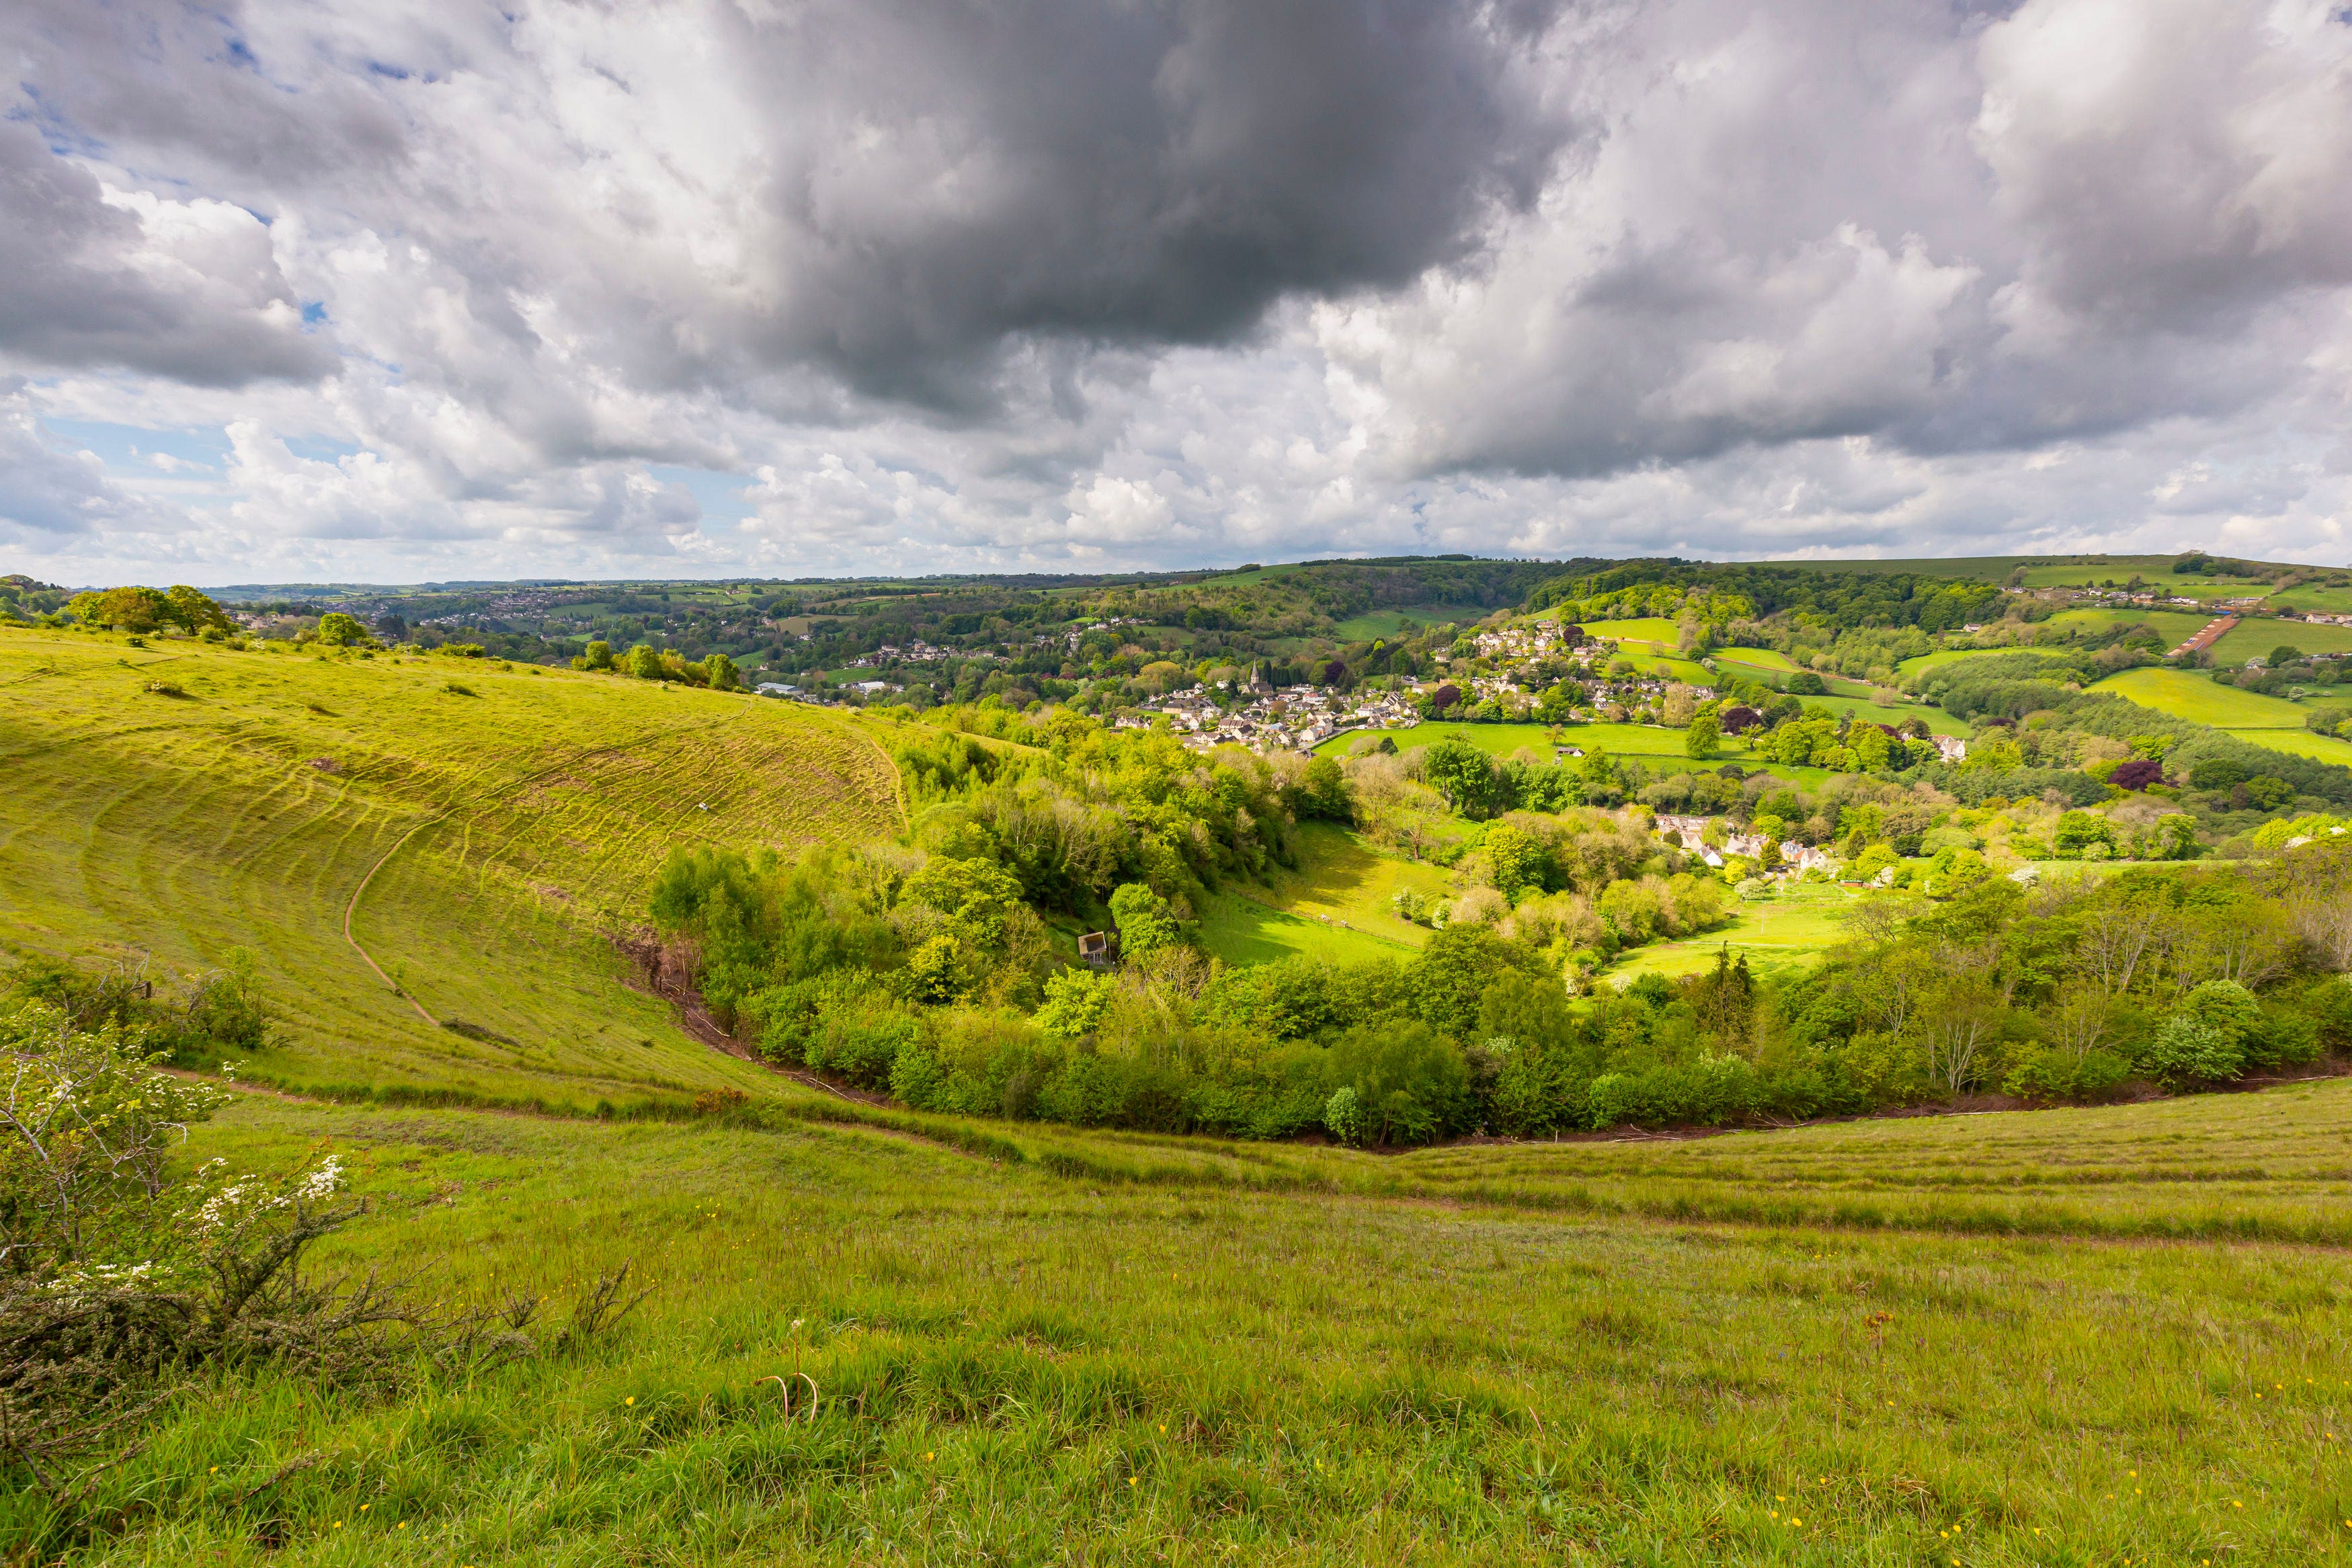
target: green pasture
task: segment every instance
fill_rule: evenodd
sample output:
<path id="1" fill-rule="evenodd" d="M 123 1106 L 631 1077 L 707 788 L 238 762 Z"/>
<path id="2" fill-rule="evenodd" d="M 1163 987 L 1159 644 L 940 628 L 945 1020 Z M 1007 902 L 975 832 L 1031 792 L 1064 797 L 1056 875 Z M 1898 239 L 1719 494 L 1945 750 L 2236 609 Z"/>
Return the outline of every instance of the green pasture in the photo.
<path id="1" fill-rule="evenodd" d="M 2258 618 L 2244 620 L 2215 643 L 2211 652 L 2219 664 L 2239 664 L 2254 657 L 2267 657 L 2273 648 L 2289 643 L 2304 653 L 2352 653 L 2352 626 Z"/>
<path id="2" fill-rule="evenodd" d="M 1710 655 L 1720 663 L 1733 664 L 1759 671 L 1783 674 L 1794 673 L 1798 667 L 1788 656 L 1775 650 L 1742 647 L 1727 647 L 1714 650 Z"/>
<path id="3" fill-rule="evenodd" d="M 414 1272 L 451 1298 L 546 1295 L 551 1312 L 624 1262 L 652 1293 L 612 1336 L 568 1356 L 421 1381 L 398 1398 L 331 1394 L 268 1374 L 192 1388 L 129 1463 L 98 1479 L 88 1532 L 47 1556 L 64 1564 L 778 1563 L 1935 1564 L 2332 1563 L 2352 1557 L 2352 1469 L 2342 1455 L 2352 1403 L 2352 1190 L 2341 1152 L 2352 1083 L 2107 1108 L 1869 1122 L 1698 1138 L 1448 1146 L 1402 1155 L 1013 1127 L 967 1155 L 945 1124 L 633 1124 L 246 1100 L 195 1134 L 187 1155 L 268 1167 L 331 1145 L 383 1207 L 331 1245 L 331 1267 Z M 38 1508 L 26 1491 L 0 1502 L 0 1529 L 26 1530 Z"/>
<path id="4" fill-rule="evenodd" d="M 1771 899 L 1734 904 L 1731 922 L 1719 929 L 1677 940 L 1654 942 L 1630 951 L 1610 969 L 1609 977 L 1629 981 L 1647 972 L 1675 977 L 1713 969 L 1719 951 L 1727 949 L 1734 959 L 1746 957 L 1752 970 L 1759 974 L 1777 969 L 1809 967 L 1824 951 L 1851 936 L 1846 916 L 1863 894 L 1832 884 L 1785 883 Z"/>
<path id="5" fill-rule="evenodd" d="M 2125 671 L 2100 682 L 2093 688 L 2189 721 L 2233 730 L 2282 729 L 2302 730 L 2309 711 L 2289 701 L 2216 684 L 2206 674 L 2179 670 L 2142 668 Z"/>
<path id="6" fill-rule="evenodd" d="M 777 849 L 891 831 L 898 821 L 895 768 L 856 726 L 809 708 L 618 678 L 438 658 L 327 657 L 160 640 L 146 649 L 92 634 L 0 631 L 0 680 L 12 720 L 0 733 L 8 786 L 0 806 L 0 949 L 11 956 L 152 961 L 159 978 L 224 964 L 236 947 L 253 954 L 279 1040 L 247 1070 L 271 1082 L 341 1091 L 404 1087 L 582 1105 L 682 1095 L 754 1073 L 684 1035 L 665 1005 L 631 988 L 613 936 L 639 925 L 650 877 L 675 844 Z"/>
<path id="7" fill-rule="evenodd" d="M 1914 716 L 1925 720 L 1931 734 L 1968 737 L 1976 733 L 1972 725 L 1927 704 L 1907 701 L 1882 705 L 1873 698 L 1832 695 L 1799 698 L 1807 710 L 1821 708 L 1839 716 L 1858 715 L 1876 724 L 1897 725 Z"/>
<path id="8" fill-rule="evenodd" d="M 1906 680 L 1912 676 L 1971 659 L 2036 652 L 2032 648 L 1999 648 L 1993 649 L 1949 648 L 1904 660 L 1897 667 L 1897 675 Z"/>
<path id="9" fill-rule="evenodd" d="M 1444 870 L 1376 851 L 1357 833 L 1328 822 L 1307 822 L 1297 831 L 1297 867 L 1270 866 L 1265 885 L 1230 885 L 1212 900 L 1213 909 L 1202 912 L 1203 943 L 1213 954 L 1236 964 L 1309 953 L 1342 957 L 1400 954 L 1426 941 L 1428 931 L 1397 916 L 1391 900 L 1407 887 L 1433 899 L 1447 896 L 1451 884 Z"/>
<path id="10" fill-rule="evenodd" d="M 2276 751 L 2352 767 L 2352 740 L 2320 735 L 2305 729 L 2263 728 L 2235 728 L 2225 731 L 2236 738 Z"/>
<path id="11" fill-rule="evenodd" d="M 2314 583 L 2272 592 L 2265 602 L 2273 607 L 2289 608 L 2304 612 L 2339 614 L 2352 614 L 2352 587 L 2332 587 Z"/>
<path id="12" fill-rule="evenodd" d="M 1646 651 L 1672 654 L 1678 647 L 1679 629 L 1676 622 L 1660 617 L 1597 621 L 1579 622 L 1588 636 L 1614 643 L 1629 643 L 1650 645 Z M 1546 611 L 1540 618 L 1560 618 L 1561 611 Z"/>
<path id="13" fill-rule="evenodd" d="M 2065 611 L 2053 616 L 2045 624 L 2055 628 L 2091 632 L 2141 625 L 2150 626 L 2164 641 L 2167 651 L 2180 644 L 2218 617 L 2214 614 L 2187 612 L 2131 609 L 2087 609 Z"/>
<path id="14" fill-rule="evenodd" d="M 1702 687 L 1713 687 L 1717 678 L 1714 673 L 1696 662 L 1682 658 L 1639 652 L 1632 645 L 1622 645 L 1615 655 L 1633 664 L 1645 674 Z"/>
<path id="15" fill-rule="evenodd" d="M 1409 623 L 1419 630 L 1479 618 L 1474 609 L 1443 606 L 1413 606 L 1370 612 L 1336 623 L 1333 633 L 1339 640 L 1349 643 L 1396 637 Z"/>

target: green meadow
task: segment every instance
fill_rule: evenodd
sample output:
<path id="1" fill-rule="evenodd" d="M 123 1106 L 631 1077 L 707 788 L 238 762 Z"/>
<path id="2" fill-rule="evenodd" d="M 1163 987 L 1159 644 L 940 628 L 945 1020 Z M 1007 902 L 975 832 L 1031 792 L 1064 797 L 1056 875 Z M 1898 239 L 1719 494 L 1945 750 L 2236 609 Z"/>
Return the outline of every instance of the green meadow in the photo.
<path id="1" fill-rule="evenodd" d="M 2276 751 L 2352 767 L 2352 740 L 2321 735 L 2306 730 L 2291 730 L 2275 727 L 2225 730 L 2236 738 Z"/>
<path id="2" fill-rule="evenodd" d="M 1340 641 L 1351 643 L 1394 637 L 1410 627 L 1423 630 L 1453 622 L 1475 620 L 1477 612 L 1457 606 L 1431 605 L 1374 611 L 1335 623 L 1334 633 Z"/>
<path id="3" fill-rule="evenodd" d="M 2098 683 L 2094 689 L 2111 693 L 2153 709 L 2211 727 L 2250 732 L 2264 729 L 2302 730 L 2307 711 L 2290 701 L 2215 684 L 2207 674 L 2188 671 L 2142 668 L 2125 671 Z"/>
<path id="4" fill-rule="evenodd" d="M 133 1459 L 101 1480 L 93 1527 L 53 1554 L 69 1563 L 2313 1563 L 2352 1558 L 2352 1473 L 2341 1443 L 2352 1411 L 2352 1219 L 2341 1145 L 2352 1084 L 2105 1109 L 1881 1121 L 1704 1138 L 1446 1147 L 1402 1156 L 1076 1134 L 969 1153 L 923 1130 L 792 1120 L 637 1124 L 246 1100 L 198 1132 L 187 1154 L 266 1166 L 325 1145 L 348 1160 L 380 1213 L 333 1241 L 333 1266 L 427 1270 L 450 1296 L 571 1295 L 624 1262 L 650 1294 L 614 1333 L 570 1356 L 418 1383 L 395 1400 L 326 1392 L 271 1374 L 192 1389 Z M 12 1534 L 38 1523 L 23 1492 L 2 1502 Z"/>
<path id="5" fill-rule="evenodd" d="M 1846 917 L 1861 895 L 1833 884 L 1791 883 L 1783 885 L 1770 899 L 1735 903 L 1727 925 L 1679 940 L 1658 940 L 1632 950 L 1607 972 L 1611 980 L 1626 982 L 1650 972 L 1675 978 L 1714 968 L 1719 951 L 1747 961 L 1758 973 L 1811 965 L 1823 952 L 1852 935 Z"/>
<path id="6" fill-rule="evenodd" d="M 2215 643 L 2212 651 L 2218 663 L 2241 664 L 2252 657 L 2265 657 L 2281 644 L 2291 645 L 2305 653 L 2352 653 L 2352 626 L 2263 619 L 2244 620 Z"/>
<path id="7" fill-rule="evenodd" d="M 1444 899 L 1452 891 L 1444 870 L 1378 852 L 1353 831 L 1328 822 L 1302 822 L 1296 836 L 1297 867 L 1271 866 L 1265 884 L 1234 885 L 1213 896 L 1202 915 L 1203 946 L 1213 955 L 1233 963 L 1259 962 L 1306 953 L 1340 958 L 1398 953 L 1425 942 L 1428 929 L 1401 918 L 1391 902 L 1395 894 L 1409 888 L 1431 899 Z"/>

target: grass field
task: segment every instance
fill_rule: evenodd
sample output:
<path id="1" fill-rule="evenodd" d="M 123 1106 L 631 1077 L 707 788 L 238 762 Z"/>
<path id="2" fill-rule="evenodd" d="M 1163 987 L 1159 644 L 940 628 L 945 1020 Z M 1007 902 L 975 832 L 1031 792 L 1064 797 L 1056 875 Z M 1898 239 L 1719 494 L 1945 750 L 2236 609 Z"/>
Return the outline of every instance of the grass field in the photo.
<path id="1" fill-rule="evenodd" d="M 1927 671 L 1944 668 L 1967 660 L 2035 652 L 2031 649 L 2000 648 L 1997 649 L 1943 649 L 1903 661 L 1897 667 L 1897 674 L 1905 679 Z"/>
<path id="2" fill-rule="evenodd" d="M 2060 612 L 2044 623 L 2052 627 L 2085 632 L 2096 632 L 2145 624 L 2152 628 L 2164 639 L 2167 651 L 2180 644 L 2216 618 L 2213 614 L 2191 612 L 2165 612 L 2140 610 L 2083 609 Z"/>
<path id="3" fill-rule="evenodd" d="M 2218 685 L 2206 674 L 2185 671 L 2143 668 L 2126 671 L 2098 683 L 2095 688 L 2192 722 L 2235 730 L 2280 729 L 2302 730 L 2308 710 L 2285 700 Z"/>
<path id="4" fill-rule="evenodd" d="M 2308 612 L 2341 614 L 2352 613 L 2352 587 L 2331 587 L 2315 584 L 2307 584 L 2296 588 L 2276 591 L 2267 596 L 2267 604 Z"/>
<path id="5" fill-rule="evenodd" d="M 2030 1564 L 2344 1563 L 2347 1553 L 2352 1200 L 2341 1151 L 2352 1086 L 2342 1082 L 2105 1110 L 1874 1122 L 1696 1140 L 1449 1147 L 1402 1156 L 1014 1130 L 984 1159 L 923 1138 L 844 1126 L 609 1125 L 460 1112 L 320 1107 L 249 1098 L 196 1136 L 188 1155 L 266 1164 L 328 1141 L 388 1207 L 334 1249 L 349 1267 L 436 1260 L 457 1291 L 569 1294 L 625 1260 L 654 1293 L 615 1336 L 570 1358 L 435 1383 L 387 1404 L 271 1380 L 195 1393 L 95 1499 L 102 1528 L 66 1563 L 1510 1563 Z"/>
<path id="6" fill-rule="evenodd" d="M 2251 657 L 2265 657 L 2281 644 L 2290 644 L 2305 653 L 2352 653 L 2352 626 L 2257 619 L 2243 621 L 2216 643 L 2212 650 L 2216 661 L 2224 664 L 2241 664 Z"/>
<path id="7" fill-rule="evenodd" d="M 1611 978 L 1629 980 L 1649 972 L 1675 977 L 1714 968 L 1718 951 L 1727 947 L 1733 958 L 1746 956 L 1752 970 L 1760 974 L 1778 969 L 1809 967 L 1823 951 L 1850 936 L 1844 916 L 1860 894 L 1834 885 L 1790 883 L 1770 900 L 1735 904 L 1733 919 L 1725 927 L 1682 940 L 1655 942 L 1633 950 L 1609 970 Z"/>
<path id="8" fill-rule="evenodd" d="M 1407 887 L 1438 899 L 1450 892 L 1444 870 L 1376 852 L 1356 833 L 1330 823 L 1307 822 L 1297 830 L 1298 868 L 1271 867 L 1267 884 L 1230 886 L 1202 911 L 1202 942 L 1211 953 L 1232 963 L 1259 962 L 1302 953 L 1338 957 L 1400 955 L 1427 940 L 1427 930 L 1398 917 L 1390 900 Z"/>
<path id="9" fill-rule="evenodd" d="M 1476 609 L 1457 606 L 1429 605 L 1375 611 L 1336 623 L 1335 633 L 1343 643 L 1395 637 L 1409 623 L 1419 629 L 1478 619 Z"/>
<path id="10" fill-rule="evenodd" d="M 662 1004 L 629 989 L 609 935 L 641 923 L 645 887 L 673 844 L 770 845 L 787 852 L 821 839 L 876 835 L 897 826 L 896 771 L 872 740 L 847 722 L 793 706 L 598 676 L 488 667 L 451 659 L 325 658 L 172 642 L 143 650 L 92 635 L 0 631 L 0 672 L 11 718 L 0 739 L 9 787 L 0 803 L 0 945 L 17 956 L 147 954 L 172 971 L 220 965 L 234 946 L 252 951 L 282 1040 L 247 1070 L 285 1085 L 345 1088 L 404 1085 L 574 1104 L 677 1095 L 752 1074 L 680 1033 Z M 389 988 L 343 936 L 351 933 L 416 1006 Z M 183 695 L 146 690 L 168 679 Z"/>
<path id="11" fill-rule="evenodd" d="M 2346 766 L 2352 766 L 2352 740 L 2319 735 L 2307 729 L 2260 728 L 2229 729 L 2228 733 L 2240 739 L 2277 751 Z"/>
<path id="12" fill-rule="evenodd" d="M 1734 664 L 1755 670 L 1778 674 L 1794 673 L 1798 667 L 1790 658 L 1775 650 L 1741 647 L 1727 647 L 1716 649 L 1711 655 L 1719 662 Z"/>

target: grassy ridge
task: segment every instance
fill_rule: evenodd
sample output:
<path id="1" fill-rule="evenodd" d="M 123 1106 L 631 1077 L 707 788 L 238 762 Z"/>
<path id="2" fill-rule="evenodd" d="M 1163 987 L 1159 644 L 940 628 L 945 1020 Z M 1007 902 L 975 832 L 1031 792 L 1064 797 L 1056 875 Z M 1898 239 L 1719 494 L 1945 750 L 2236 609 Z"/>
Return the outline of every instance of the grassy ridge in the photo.
<path id="1" fill-rule="evenodd" d="M 329 659 L 175 643 L 143 651 L 108 639 L 0 632 L 0 671 L 16 720 L 0 744 L 11 787 L 0 806 L 0 940 L 18 955 L 144 951 L 175 970 L 216 966 L 237 946 L 254 953 L 284 1041 L 249 1065 L 276 1082 L 342 1091 L 396 1084 L 572 1104 L 690 1092 L 751 1074 L 677 1032 L 662 1005 L 628 989 L 608 935 L 639 923 L 645 883 L 674 842 L 797 845 L 894 825 L 896 771 L 866 737 L 805 709 L 603 677 L 472 667 L 451 660 Z M 468 1033 L 437 1027 L 376 979 L 342 933 L 348 911 L 353 936 L 434 1020 L 470 1025 Z"/>
<path id="2" fill-rule="evenodd" d="M 2237 730 L 2279 729 L 2302 730 L 2308 711 L 2285 700 L 2217 684 L 2205 674 L 2178 670 L 2141 668 L 2125 671 L 2098 683 L 2093 689 L 2121 696 L 2147 707 L 2211 727 Z"/>
<path id="3" fill-rule="evenodd" d="M 73 1562 L 806 1562 L 1946 1563 L 2343 1562 L 2352 1266 L 2340 1252 L 2132 1239 L 2248 1229 L 2343 1231 L 2345 1084 L 2106 1111 L 1884 1123 L 1690 1142 L 1451 1149 L 1397 1158 L 1067 1134 L 992 1159 L 854 1126 L 610 1125 L 247 1102 L 200 1134 L 190 1155 L 265 1164 L 327 1137 L 379 1194 L 426 1196 L 337 1244 L 350 1266 L 439 1257 L 462 1291 L 565 1293 L 626 1260 L 655 1292 L 621 1335 L 578 1362 L 527 1364 L 383 1405 L 271 1382 L 185 1403 L 146 1451 L 102 1484 L 103 1531 Z"/>

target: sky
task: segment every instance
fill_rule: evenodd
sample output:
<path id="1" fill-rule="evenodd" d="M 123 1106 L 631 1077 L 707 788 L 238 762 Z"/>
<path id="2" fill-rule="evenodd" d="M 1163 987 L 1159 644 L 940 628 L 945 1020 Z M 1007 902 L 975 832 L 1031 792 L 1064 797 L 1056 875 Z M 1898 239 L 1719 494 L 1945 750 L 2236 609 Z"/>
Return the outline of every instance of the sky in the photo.
<path id="1" fill-rule="evenodd" d="M 95 0 L 0 9 L 0 568 L 68 584 L 1148 570 L 1356 554 L 1764 557 L 2181 549 L 2343 565 L 2352 549 L 2352 5 L 2253 0 Z"/>

